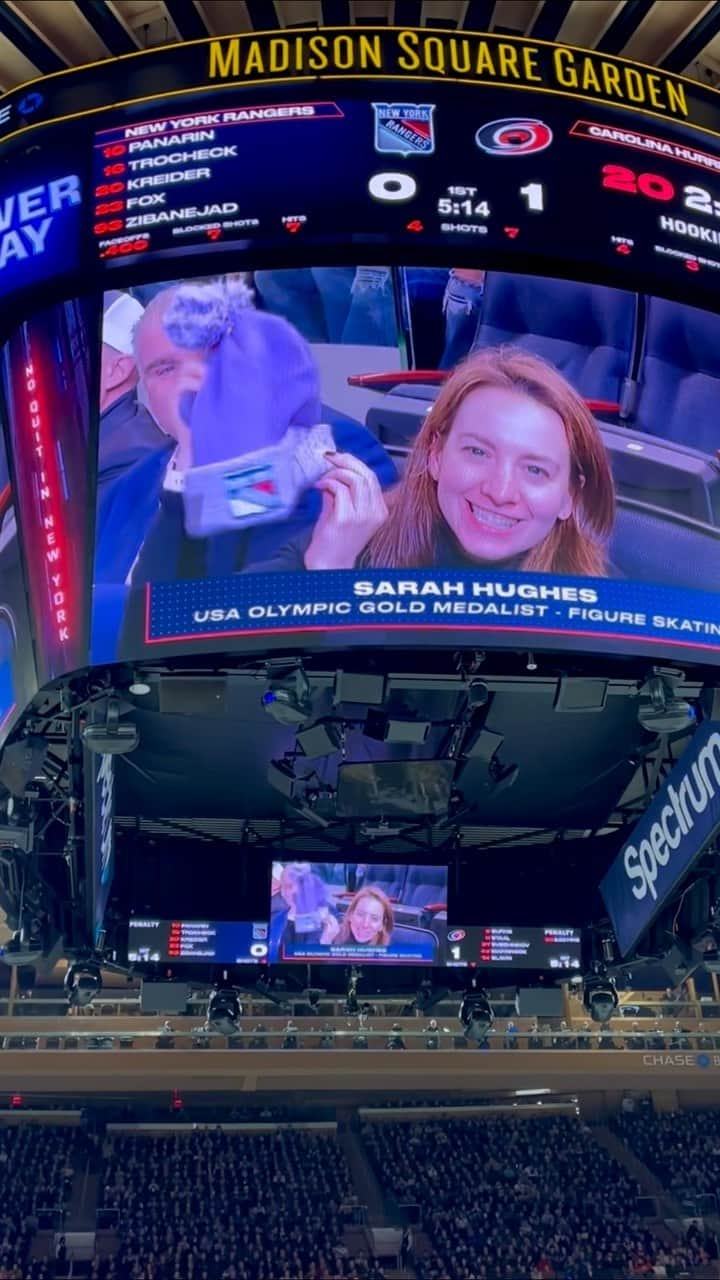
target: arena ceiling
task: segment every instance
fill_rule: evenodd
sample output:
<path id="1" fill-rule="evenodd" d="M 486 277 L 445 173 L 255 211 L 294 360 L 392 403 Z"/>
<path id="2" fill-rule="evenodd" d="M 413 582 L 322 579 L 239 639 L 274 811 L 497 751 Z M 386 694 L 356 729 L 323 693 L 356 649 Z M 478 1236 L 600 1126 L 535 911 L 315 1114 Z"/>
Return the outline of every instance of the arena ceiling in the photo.
<path id="1" fill-rule="evenodd" d="M 45 74 L 147 48 L 246 31 L 355 23 L 466 29 L 554 40 L 631 58 L 720 87 L 720 0 L 284 0 L 0 0 L 0 90 L 5 91 Z M 616 681 L 602 712 L 570 717 L 557 710 L 557 678 L 530 686 L 501 679 L 493 686 L 492 731 L 504 736 L 504 760 L 518 770 L 513 787 L 489 791 L 482 776 L 482 760 L 472 762 L 464 780 L 456 823 L 427 824 L 425 835 L 434 845 L 450 838 L 455 826 L 467 847 L 502 848 L 582 840 L 603 832 L 610 834 L 638 815 L 669 762 L 662 740 L 652 756 L 637 723 L 636 682 Z M 183 716 L 168 714 L 156 700 L 131 709 L 140 731 L 140 749 L 120 763 L 118 804 L 119 824 L 144 823 L 147 833 L 235 841 L 250 822 L 254 840 L 306 849 L 345 839 L 348 831 L 328 813 L 324 826 L 299 814 L 267 780 L 268 761 L 284 758 L 295 735 L 270 721 L 260 709 L 257 682 L 233 682 L 222 716 L 194 715 L 191 731 Z M 449 679 L 446 689 L 418 689 L 411 710 L 433 722 L 426 756 L 437 759 L 446 748 L 458 694 Z M 417 832 L 368 836 L 357 826 L 352 838 L 366 838 L 385 853 L 409 852 Z M 238 783 L 252 800 L 238 818 Z M 57 751 L 65 736 L 60 718 Z M 355 745 L 365 750 L 359 731 Z M 46 732 L 40 715 L 37 729 Z"/>
<path id="2" fill-rule="evenodd" d="M 714 85 L 720 84 L 720 0 L 507 0 L 0 0 L 0 90 L 5 91 L 50 72 L 166 44 L 256 30 L 351 24 L 436 27 L 532 36 L 536 39 L 555 40 L 637 60 Z"/>
<path id="3" fill-rule="evenodd" d="M 578 845 L 598 837 L 616 839 L 635 821 L 685 745 L 688 730 L 658 736 L 643 729 L 638 718 L 640 679 L 631 672 L 587 681 L 573 673 L 576 663 L 538 654 L 539 672 L 526 672 L 526 655 L 507 653 L 483 661 L 481 682 L 468 671 L 452 671 L 452 654 L 431 664 L 419 651 L 388 664 L 383 712 L 398 722 L 427 721 L 426 739 L 419 745 L 377 739 L 367 721 L 369 705 L 336 701 L 338 671 L 317 656 L 306 661 L 313 709 L 303 728 L 316 724 L 342 727 L 340 746 L 317 758 L 305 755 L 296 736 L 300 726 L 278 723 L 264 708 L 261 694 L 267 687 L 264 662 L 146 672 L 151 691 L 142 697 L 123 692 L 122 673 L 116 672 L 122 717 L 137 727 L 140 745 L 130 754 L 118 757 L 116 813 L 119 828 L 182 841 L 257 845 L 328 855 L 349 843 L 372 847 L 378 855 L 426 853 L 445 846 L 494 851 Z M 415 764 L 446 760 L 452 765 L 451 799 L 432 816 L 413 816 L 413 805 L 390 806 L 389 818 L 371 799 L 375 780 L 370 776 L 350 808 L 342 806 L 339 767 L 397 761 Z M 40 695 L 28 730 L 49 742 L 58 800 L 69 778 L 66 768 L 67 717 L 58 689 Z M 693 701 L 701 695 L 702 681 L 690 677 L 683 685 L 683 696 Z M 372 655 L 346 655 L 359 671 L 373 666 Z M 286 792 L 275 767 L 286 768 L 297 784 Z M 468 694 L 481 683 L 484 690 L 481 705 L 475 708 Z M 602 691 L 594 706 L 586 705 L 588 689 Z"/>

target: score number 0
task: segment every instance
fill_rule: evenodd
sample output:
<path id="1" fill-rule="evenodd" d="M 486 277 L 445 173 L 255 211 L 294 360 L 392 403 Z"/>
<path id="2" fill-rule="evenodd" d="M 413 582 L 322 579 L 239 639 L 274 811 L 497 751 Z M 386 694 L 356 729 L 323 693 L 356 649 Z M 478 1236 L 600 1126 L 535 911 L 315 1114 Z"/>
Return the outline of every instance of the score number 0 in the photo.
<path id="1" fill-rule="evenodd" d="M 418 190 L 418 183 L 412 175 L 401 171 L 385 171 L 373 175 L 368 182 L 368 190 L 373 199 L 381 202 L 394 203 L 404 203 L 414 198 Z M 544 212 L 544 188 L 541 183 L 531 182 L 518 191 L 524 199 L 530 212 Z"/>
<path id="2" fill-rule="evenodd" d="M 418 183 L 410 174 L 403 172 L 394 172 L 388 171 L 378 173 L 372 176 L 368 183 L 368 190 L 371 197 L 377 201 L 388 203 L 399 203 L 406 202 L 414 198 L 418 190 Z"/>

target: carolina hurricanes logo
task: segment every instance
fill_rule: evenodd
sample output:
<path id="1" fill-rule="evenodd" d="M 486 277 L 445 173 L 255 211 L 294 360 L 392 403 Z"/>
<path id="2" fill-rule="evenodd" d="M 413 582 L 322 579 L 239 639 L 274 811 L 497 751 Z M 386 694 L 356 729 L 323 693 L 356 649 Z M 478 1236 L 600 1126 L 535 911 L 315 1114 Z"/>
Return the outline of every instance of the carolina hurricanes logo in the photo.
<path id="1" fill-rule="evenodd" d="M 478 129 L 475 136 L 476 145 L 488 154 L 507 156 L 529 155 L 539 152 L 549 147 L 553 139 L 553 133 L 549 126 L 537 119 L 519 118 L 506 118 L 489 122 Z"/>

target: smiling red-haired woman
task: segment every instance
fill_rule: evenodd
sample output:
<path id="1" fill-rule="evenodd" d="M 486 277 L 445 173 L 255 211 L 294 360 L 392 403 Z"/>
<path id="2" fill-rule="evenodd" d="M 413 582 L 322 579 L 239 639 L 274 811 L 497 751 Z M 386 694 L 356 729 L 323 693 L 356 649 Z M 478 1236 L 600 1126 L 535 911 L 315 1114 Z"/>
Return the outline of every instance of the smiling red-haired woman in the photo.
<path id="1" fill-rule="evenodd" d="M 360 889 L 354 896 L 348 906 L 335 941 L 335 945 L 350 944 L 381 946 L 387 946 L 391 939 L 394 927 L 394 918 L 392 906 L 386 895 L 378 888 L 367 886 Z"/>
<path id="2" fill-rule="evenodd" d="M 608 572 L 605 545 L 614 525 L 615 499 L 611 468 L 596 422 L 579 395 L 553 366 L 522 350 L 511 347 L 487 349 L 461 363 L 446 382 L 425 419 L 410 453 L 402 481 L 386 499 L 388 514 L 358 559 L 361 564 L 379 568 L 406 568 L 486 565 L 569 575 L 603 576 Z"/>

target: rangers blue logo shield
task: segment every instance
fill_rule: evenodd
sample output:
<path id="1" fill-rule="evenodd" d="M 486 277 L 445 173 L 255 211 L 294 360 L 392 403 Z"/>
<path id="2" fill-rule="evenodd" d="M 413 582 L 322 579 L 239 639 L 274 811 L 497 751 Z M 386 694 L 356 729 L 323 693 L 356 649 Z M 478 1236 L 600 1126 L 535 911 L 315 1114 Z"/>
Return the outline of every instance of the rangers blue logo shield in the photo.
<path id="1" fill-rule="evenodd" d="M 261 516 L 276 508 L 284 506 L 279 494 L 273 467 L 265 464 L 258 464 L 235 470 L 224 475 L 225 494 L 233 517 L 239 520 Z"/>
<path id="2" fill-rule="evenodd" d="M 377 152 L 386 154 L 391 153 L 406 156 L 414 154 L 421 155 L 432 154 L 435 149 L 434 124 L 433 115 L 435 108 L 434 104 L 390 103 L 373 103 L 375 122 L 374 145 Z"/>

